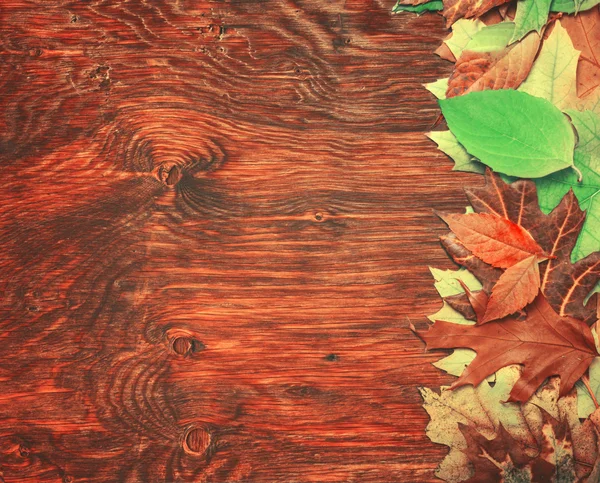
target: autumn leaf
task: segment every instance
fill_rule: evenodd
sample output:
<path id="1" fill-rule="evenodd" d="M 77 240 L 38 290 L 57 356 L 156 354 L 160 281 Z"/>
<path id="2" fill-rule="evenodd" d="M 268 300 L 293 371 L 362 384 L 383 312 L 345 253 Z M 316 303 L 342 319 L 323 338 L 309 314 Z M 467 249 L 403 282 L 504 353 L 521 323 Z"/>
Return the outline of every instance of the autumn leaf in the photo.
<path id="1" fill-rule="evenodd" d="M 494 7 L 505 3 L 509 0 L 444 0 L 444 7 L 443 14 L 447 21 L 448 26 L 452 25 L 457 20 L 461 18 L 466 18 L 479 17 Z"/>
<path id="2" fill-rule="evenodd" d="M 465 50 L 457 61 L 454 71 L 450 77 L 446 94 L 446 98 L 452 97 L 478 91 L 490 89 L 515 89 L 526 79 L 532 66 L 540 45 L 540 37 L 537 33 L 532 32 L 520 42 L 515 43 L 498 52 L 476 52 L 469 50 Z M 502 26 L 505 24 L 498 24 L 488 28 Z"/>
<path id="3" fill-rule="evenodd" d="M 544 212 L 548 213 L 558 204 L 563 196 L 571 189 L 579 201 L 581 209 L 586 210 L 585 220 L 580 228 L 579 236 L 571 254 L 572 261 L 576 261 L 600 249 L 600 174 L 600 116 L 590 111 L 581 112 L 570 110 L 568 112 L 578 133 L 579 141 L 574 155 L 575 165 L 582 174 L 581 182 L 574 171 L 566 170 L 555 173 L 536 181 L 540 206 Z"/>
<path id="4" fill-rule="evenodd" d="M 471 42 L 478 32 L 485 28 L 485 24 L 480 19 L 460 19 L 453 24 L 451 33 L 444 40 L 441 46 L 434 52 L 442 58 L 451 62 L 455 62 L 461 55 L 466 46 Z"/>
<path id="5" fill-rule="evenodd" d="M 462 244 L 454 234 L 450 234 L 445 236 L 440 237 L 441 243 L 456 263 L 463 266 L 473 273 L 482 284 L 483 288 L 489 294 L 502 273 L 502 271 L 487 264 L 476 257 Z"/>
<path id="6" fill-rule="evenodd" d="M 467 326 L 454 324 L 443 321 L 437 321 L 430 330 L 419 335 L 427 344 L 428 349 L 452 348 L 461 347 L 473 349 L 478 355 L 451 387 L 454 388 L 469 384 L 478 385 L 488 376 L 503 367 L 514 364 L 523 365 L 521 376 L 512 389 L 509 400 L 515 402 L 526 402 L 546 378 L 556 375 L 561 377 L 560 395 L 564 396 L 572 389 L 575 383 L 585 372 L 597 353 L 591 331 L 585 323 L 569 317 L 562 317 L 556 314 L 542 295 L 538 295 L 532 304 L 527 307 L 527 320 L 521 321 L 513 318 L 481 325 Z"/>
<path id="7" fill-rule="evenodd" d="M 577 66 L 576 87 L 577 95 L 580 99 L 591 100 L 595 103 L 600 93 L 599 85 L 600 87 L 600 11 L 597 7 L 574 16 L 568 16 L 563 18 L 562 22 L 573 44 L 573 47 L 581 52 Z M 589 96 L 593 96 L 592 100 Z"/>
<path id="8" fill-rule="evenodd" d="M 486 263 L 499 268 L 508 268 L 533 256 L 541 260 L 547 257 L 543 250 L 528 232 L 522 227 L 508 219 L 492 214 L 481 213 L 477 214 L 456 214 L 440 215 L 464 246 L 476 256 Z"/>
<path id="9" fill-rule="evenodd" d="M 549 36 L 544 42 L 539 55 L 532 67 L 528 77 L 520 86 L 519 91 L 527 93 L 540 98 L 544 98 L 560 109 L 570 106 L 576 94 L 575 82 L 579 51 L 574 48 L 570 36 L 558 20 L 555 24 Z"/>
<path id="10" fill-rule="evenodd" d="M 550 257 L 554 257 L 541 266 L 541 288 L 548 301 L 560 315 L 573 317 L 583 320 L 591 320 L 595 315 L 595 307 L 583 305 L 585 299 L 600 278 L 600 253 L 596 252 L 572 265 L 569 256 L 581 227 L 583 213 L 579 208 L 573 195 L 567 193 L 559 205 L 548 215 L 543 214 L 537 202 L 536 186 L 532 181 L 522 180 L 507 185 L 499 176 L 487 171 L 485 186 L 467 189 L 466 194 L 476 213 L 490 213 L 510 220 L 520 225 L 528 231 Z M 442 239 L 442 243 L 454 260 L 468 269 L 482 282 L 484 289 L 489 293 L 501 273 L 480 261 L 452 235 Z"/>
<path id="11" fill-rule="evenodd" d="M 576 467 L 577 477 L 588 483 L 596 483 L 597 479 L 584 480 L 593 470 L 594 463 L 598 458 L 595 413 L 589 420 L 582 424 L 577 416 L 577 397 L 573 394 L 559 399 L 559 378 L 552 378 L 537 391 L 526 404 L 503 403 L 519 376 L 519 370 L 512 366 L 497 371 L 494 384 L 484 381 L 478 386 L 463 386 L 451 391 L 444 388 L 438 393 L 426 388 L 420 388 L 424 401 L 424 407 L 431 419 L 426 430 L 428 437 L 434 442 L 447 446 L 451 450 L 438 467 L 435 474 L 440 479 L 451 482 L 465 481 L 475 476 L 475 463 L 482 452 L 477 454 L 469 449 L 471 442 L 463 430 L 466 426 L 488 441 L 509 442 L 503 449 L 529 457 L 530 461 L 525 462 L 531 467 L 541 458 L 552 466 L 553 471 L 557 466 Z M 516 480 L 503 480 L 517 483 L 551 481 L 526 479 Z M 476 482 L 503 481 L 498 478 L 479 478 Z M 502 466 L 502 456 L 492 451 L 497 457 L 496 462 Z M 480 440 L 480 449 L 487 447 L 485 441 Z M 556 441 L 548 440 L 554 435 Z M 498 444 L 498 449 L 502 450 L 502 445 Z"/>
<path id="12" fill-rule="evenodd" d="M 536 457 L 531 456 L 530 448 L 524 447 L 501 426 L 495 438 L 490 440 L 478 432 L 475 427 L 461 424 L 460 428 L 467 443 L 467 448 L 465 452 L 474 470 L 473 476 L 467 482 L 471 483 L 496 481 L 515 482 L 577 482 L 576 466 L 570 429 L 566 421 L 559 421 L 542 409 L 543 426 L 541 432 L 542 436 Z"/>
<path id="13" fill-rule="evenodd" d="M 509 43 L 515 28 L 514 22 L 504 21 L 499 23 L 485 26 L 479 31 L 475 33 L 463 50 L 482 53 L 483 52 L 495 52 L 503 50 Z"/>
<path id="14" fill-rule="evenodd" d="M 539 259 L 535 256 L 530 256 L 507 269 L 500 277 L 492 290 L 484 315 L 480 320 L 481 325 L 494 320 L 500 319 L 506 316 L 514 313 L 523 308 L 534 300 L 539 291 L 540 286 Z"/>

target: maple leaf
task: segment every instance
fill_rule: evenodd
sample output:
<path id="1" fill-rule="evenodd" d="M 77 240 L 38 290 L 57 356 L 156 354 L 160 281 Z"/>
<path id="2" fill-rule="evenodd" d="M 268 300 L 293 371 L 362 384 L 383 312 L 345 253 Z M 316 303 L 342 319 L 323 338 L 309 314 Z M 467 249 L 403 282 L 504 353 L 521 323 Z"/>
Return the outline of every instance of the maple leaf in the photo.
<path id="1" fill-rule="evenodd" d="M 548 215 L 543 214 L 538 204 L 535 182 L 522 180 L 508 185 L 497 175 L 488 170 L 485 176 L 486 186 L 467 189 L 466 194 L 475 212 L 494 214 L 512 221 L 527 230 L 551 259 L 541 265 L 541 288 L 552 307 L 562 316 L 571 316 L 582 320 L 591 321 L 595 320 L 595 307 L 590 304 L 584 306 L 584 300 L 596 284 L 600 276 L 600 253 L 596 252 L 575 263 L 570 263 L 570 254 L 580 229 L 583 215 L 572 192 L 567 193 L 559 205 Z M 486 264 L 473 255 L 453 234 L 442 238 L 442 244 L 457 263 L 464 266 L 480 280 L 485 291 L 489 294 L 501 275 L 500 271 Z"/>
<path id="2" fill-rule="evenodd" d="M 466 18 L 479 17 L 493 8 L 508 2 L 508 0 L 444 0 L 444 6 L 443 15 L 447 21 L 447 26 L 452 25 L 457 20 L 461 18 Z"/>
<path id="3" fill-rule="evenodd" d="M 581 209 L 586 210 L 585 220 L 580 229 L 579 236 L 571 254 L 572 261 L 576 261 L 600 249 L 600 233 L 598 229 L 600 222 L 600 171 L 600 116 L 590 111 L 580 112 L 572 110 L 567 111 L 578 134 L 579 140 L 574 155 L 575 164 L 584 179 L 579 179 L 574 171 L 564 170 L 540 179 L 536 181 L 540 206 L 544 212 L 549 212 L 557 205 L 568 191 L 572 189 L 580 204 Z"/>
<path id="4" fill-rule="evenodd" d="M 500 370 L 495 376 L 495 383 L 484 381 L 478 386 L 464 386 L 451 391 L 444 387 L 439 394 L 427 388 L 420 388 L 424 401 L 423 406 L 431 418 L 426 431 L 427 435 L 433 442 L 445 445 L 451 450 L 436 469 L 436 476 L 445 481 L 455 482 L 468 480 L 480 482 L 495 481 L 531 482 L 552 481 L 541 479 L 502 480 L 497 477 L 474 479 L 476 459 L 484 452 L 469 452 L 470 441 L 462 428 L 474 428 L 483 439 L 480 449 L 488 447 L 486 441 L 505 441 L 504 449 L 518 455 L 513 461 L 522 462 L 528 455 L 530 468 L 541 459 L 552 465 L 543 465 L 550 471 L 557 468 L 556 461 L 562 462 L 557 466 L 572 467 L 570 458 L 559 457 L 566 454 L 570 456 L 568 444 L 572 444 L 573 456 L 578 478 L 584 478 L 593 471 L 586 483 L 597 483 L 598 479 L 594 479 L 593 466 L 598 457 L 595 417 L 600 417 L 600 412 L 595 413 L 582 424 L 577 416 L 577 397 L 573 392 L 567 396 L 559 399 L 559 378 L 552 378 L 537 391 L 526 404 L 504 403 L 520 372 L 514 365 Z M 558 421 L 557 430 L 547 426 L 550 421 L 545 412 Z M 557 435 L 556 444 L 549 443 L 548 449 L 544 450 L 548 435 Z M 498 449 L 502 451 L 502 445 L 498 443 Z M 490 455 L 495 452 L 490 450 L 486 453 Z M 498 456 L 498 460 L 502 460 L 502 455 Z M 569 433 L 571 438 L 564 438 Z M 563 424 L 568 426 L 568 432 Z M 497 461 L 502 466 L 503 461 Z"/>
<path id="5" fill-rule="evenodd" d="M 531 235 L 524 228 L 509 220 L 494 214 L 479 213 L 463 215 L 440 215 L 466 248 L 484 262 L 493 266 L 507 269 L 498 279 L 492 290 L 484 315 L 477 318 L 479 323 L 485 323 L 501 318 L 518 311 L 531 302 L 537 294 L 540 286 L 539 262 L 545 260 L 547 256 Z M 458 303 L 456 299 L 449 303 Z"/>
<path id="6" fill-rule="evenodd" d="M 511 391 L 509 401 L 526 402 L 547 377 L 557 375 L 561 377 L 560 397 L 566 395 L 573 387 L 575 383 L 585 372 L 597 353 L 592 333 L 587 324 L 575 319 L 557 315 L 542 295 L 538 295 L 532 304 L 527 307 L 527 319 L 523 321 L 512 318 L 475 326 L 458 325 L 443 321 L 437 321 L 427 332 L 418 334 L 426 343 L 429 349 L 465 347 L 477 351 L 477 356 L 451 388 L 459 387 L 467 384 L 478 385 L 488 376 L 503 367 L 514 364 L 523 365 L 521 376 Z"/>
<path id="7" fill-rule="evenodd" d="M 454 70 L 448 82 L 446 97 L 449 98 L 471 92 L 489 89 L 513 89 L 519 87 L 529 74 L 540 45 L 540 37 L 536 32 L 532 32 L 521 41 L 513 44 L 497 52 L 482 52 L 464 51 L 458 60 Z"/>
<path id="8" fill-rule="evenodd" d="M 473 483 L 485 481 L 503 481 L 540 482 L 544 481 L 573 482 L 577 480 L 573 450 L 573 444 L 569 427 L 566 421 L 558 421 L 542 408 L 541 412 L 543 423 L 541 432 L 542 436 L 537 455 L 533 457 L 501 426 L 496 437 L 490 440 L 479 433 L 474 427 L 462 424 L 460 428 L 467 443 L 467 448 L 465 452 L 474 469 L 474 475 L 466 482 Z"/>

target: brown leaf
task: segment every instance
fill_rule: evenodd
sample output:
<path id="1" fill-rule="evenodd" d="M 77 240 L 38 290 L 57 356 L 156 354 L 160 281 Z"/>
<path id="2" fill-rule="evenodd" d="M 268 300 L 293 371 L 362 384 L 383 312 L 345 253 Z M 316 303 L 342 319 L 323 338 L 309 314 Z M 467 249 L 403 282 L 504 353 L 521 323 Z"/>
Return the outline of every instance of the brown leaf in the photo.
<path id="1" fill-rule="evenodd" d="M 480 323 L 483 324 L 499 319 L 514 313 L 523 308 L 534 300 L 539 291 L 540 283 L 540 276 L 537 256 L 532 256 L 507 269 L 500 277 L 493 289 L 486 308 L 484 316 L 480 319 Z"/>
<path id="2" fill-rule="evenodd" d="M 443 11 L 443 15 L 447 20 L 447 26 L 451 26 L 455 21 L 461 18 L 466 18 L 479 17 L 494 7 L 505 3 L 509 0 L 443 0 L 444 7 Z"/>
<path id="3" fill-rule="evenodd" d="M 492 214 L 479 213 L 477 214 L 452 214 L 440 216 L 457 236 L 463 245 L 476 256 L 486 263 L 499 268 L 508 268 L 534 255 L 540 258 L 547 258 L 542 249 L 529 233 L 521 226 L 508 219 Z"/>
<path id="4" fill-rule="evenodd" d="M 466 294 L 462 293 L 464 294 L 460 294 L 444 297 L 443 299 L 449 306 L 458 312 L 464 317 L 468 320 L 477 320 L 477 316 L 472 305 L 469 300 Z"/>
<path id="5" fill-rule="evenodd" d="M 573 482 L 578 480 L 575 470 L 576 461 L 574 455 L 572 439 L 568 424 L 565 420 L 559 421 L 541 408 L 541 410 L 543 424 L 542 429 L 542 437 L 538 447 L 536 456 L 531 456 L 530 448 L 525 448 L 501 426 L 495 439 L 489 440 L 472 427 L 464 424 L 459 425 L 467 444 L 466 454 L 473 468 L 473 475 L 466 483 L 492 482 L 490 481 Z"/>
<path id="6" fill-rule="evenodd" d="M 516 89 L 526 78 L 532 66 L 540 45 L 540 35 L 536 32 L 532 32 L 521 41 L 513 44 L 498 52 L 479 52 L 465 51 L 458 60 L 454 70 L 449 79 L 446 95 L 447 98 L 481 90 Z"/>
<path id="7" fill-rule="evenodd" d="M 595 320 L 596 305 L 589 303 L 585 307 L 583 302 L 600 277 L 600 252 L 596 252 L 574 264 L 570 263 L 570 255 L 584 220 L 584 214 L 579 208 L 574 194 L 570 191 L 549 215 L 544 215 L 539 208 L 535 185 L 532 181 L 520 180 L 509 185 L 498 176 L 488 170 L 486 174 L 486 184 L 482 187 L 466 189 L 468 199 L 477 213 L 488 213 L 504 217 L 524 227 L 533 237 L 551 258 L 541 266 L 541 288 L 551 306 L 562 316 L 569 316 L 588 321 Z M 465 265 L 482 283 L 486 291 L 495 282 L 497 273 L 490 272 L 485 267 L 471 259 L 467 250 L 461 248 L 456 240 L 448 240 L 449 236 L 442 242 L 457 263 L 468 262 L 469 266 Z M 483 280 L 489 276 L 488 282 Z"/>
<path id="8" fill-rule="evenodd" d="M 488 296 L 483 290 L 473 293 L 462 280 L 458 280 L 465 293 L 466 296 L 476 316 L 476 319 L 479 323 L 483 320 L 488 306 L 489 300 Z"/>
<path id="9" fill-rule="evenodd" d="M 461 265 L 468 269 L 481 283 L 485 292 L 490 293 L 494 285 L 501 275 L 502 271 L 485 263 L 471 253 L 457 238 L 452 232 L 449 235 L 440 237 L 443 246 L 457 264 Z"/>
<path id="10" fill-rule="evenodd" d="M 532 304 L 527 307 L 527 319 L 522 321 L 512 318 L 480 325 L 468 326 L 439 321 L 428 331 L 419 335 L 426 342 L 429 349 L 442 348 L 469 348 L 477 352 L 477 356 L 453 385 L 453 388 L 469 384 L 478 385 L 487 377 L 503 367 L 514 364 L 523 365 L 521 376 L 512 389 L 509 400 L 515 402 L 526 402 L 545 379 L 556 374 L 561 377 L 560 395 L 564 396 L 572 389 L 574 384 L 585 372 L 593 359 L 597 354 L 593 337 L 590 328 L 582 322 L 569 317 L 560 317 L 553 310 L 542 295 L 538 295 Z"/>
<path id="11" fill-rule="evenodd" d="M 544 460 L 539 460 L 528 455 L 524 448 L 501 426 L 496 437 L 489 441 L 474 428 L 463 424 L 458 424 L 467 444 L 467 448 L 465 452 L 473 468 L 473 475 L 465 482 L 470 483 L 505 481 L 527 481 L 526 476 L 532 473 L 531 464 L 538 466 L 548 473 L 552 472 L 556 466 Z"/>
<path id="12" fill-rule="evenodd" d="M 600 86 L 600 10 L 596 7 L 574 16 L 564 16 L 561 20 L 561 24 L 567 31 L 574 45 L 575 49 L 581 51 L 577 69 L 577 94 L 579 98 L 585 98 L 591 95 Z"/>

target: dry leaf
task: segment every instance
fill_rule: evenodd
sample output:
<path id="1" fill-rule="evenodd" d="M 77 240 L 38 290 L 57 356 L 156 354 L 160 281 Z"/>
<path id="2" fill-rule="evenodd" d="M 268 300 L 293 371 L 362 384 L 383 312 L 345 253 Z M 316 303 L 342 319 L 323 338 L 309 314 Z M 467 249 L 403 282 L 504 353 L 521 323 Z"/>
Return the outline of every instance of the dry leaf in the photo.
<path id="1" fill-rule="evenodd" d="M 513 44 L 498 52 L 478 52 L 464 51 L 456 64 L 454 71 L 450 77 L 446 94 L 447 98 L 472 92 L 490 89 L 515 89 L 525 80 L 532 66 L 540 45 L 540 36 L 536 32 L 532 32 L 521 41 Z"/>
<path id="2" fill-rule="evenodd" d="M 532 256 L 536 256 L 540 259 L 547 257 L 542 249 L 527 230 L 510 220 L 494 214 L 478 213 L 480 214 L 458 214 L 440 215 L 464 246 L 476 256 L 486 263 L 499 268 L 508 268 Z"/>
<path id="3" fill-rule="evenodd" d="M 447 26 L 452 25 L 457 20 L 461 18 L 466 18 L 479 17 L 493 8 L 499 5 L 505 4 L 508 0 L 444 0 L 443 16 L 447 19 Z"/>
<path id="4" fill-rule="evenodd" d="M 585 372 L 597 353 L 592 333 L 588 326 L 582 322 L 572 318 L 558 316 L 553 310 L 541 294 L 527 308 L 527 319 L 522 321 L 512 318 L 503 321 L 471 326 L 459 325 L 438 320 L 429 331 L 419 334 L 426 343 L 429 349 L 444 348 L 468 348 L 476 351 L 478 355 L 451 387 L 456 388 L 467 384 L 478 385 L 488 376 L 503 367 L 520 363 L 523 367 L 521 376 L 511 391 L 509 401 L 526 402 L 546 378 L 555 375 L 561 376 L 561 386 L 560 395 L 564 396 L 572 389 L 575 383 Z"/>
<path id="5" fill-rule="evenodd" d="M 535 256 L 531 256 L 509 268 L 501 275 L 493 289 L 486 308 L 484 316 L 480 319 L 480 323 L 484 324 L 504 317 L 520 310 L 533 301 L 539 291 L 540 285 L 540 276 L 538 263 L 539 259 Z"/>

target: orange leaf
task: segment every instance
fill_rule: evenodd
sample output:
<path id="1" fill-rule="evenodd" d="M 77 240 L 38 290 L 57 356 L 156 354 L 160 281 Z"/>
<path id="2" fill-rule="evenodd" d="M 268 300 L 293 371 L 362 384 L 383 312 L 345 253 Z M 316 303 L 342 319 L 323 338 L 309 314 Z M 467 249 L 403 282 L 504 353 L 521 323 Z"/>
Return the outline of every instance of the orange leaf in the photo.
<path id="1" fill-rule="evenodd" d="M 480 323 L 484 324 L 511 314 L 523 308 L 534 300 L 539 291 L 540 285 L 540 275 L 538 263 L 538 259 L 535 255 L 527 258 L 509 268 L 502 274 L 494 287 L 483 317 Z"/>
<path id="2" fill-rule="evenodd" d="M 540 45 L 541 38 L 536 32 L 532 32 L 521 41 L 513 44 L 499 52 L 479 52 L 465 51 L 458 60 L 448 83 L 448 88 L 446 94 L 448 98 L 472 92 L 484 90 L 515 89 L 525 80 L 532 66 Z"/>
<path id="3" fill-rule="evenodd" d="M 498 268 L 508 268 L 534 255 L 541 261 L 548 257 L 526 229 L 507 219 L 493 214 L 479 213 L 477 214 L 461 214 L 439 215 L 456 235 L 462 244 L 477 257 L 486 263 Z"/>

